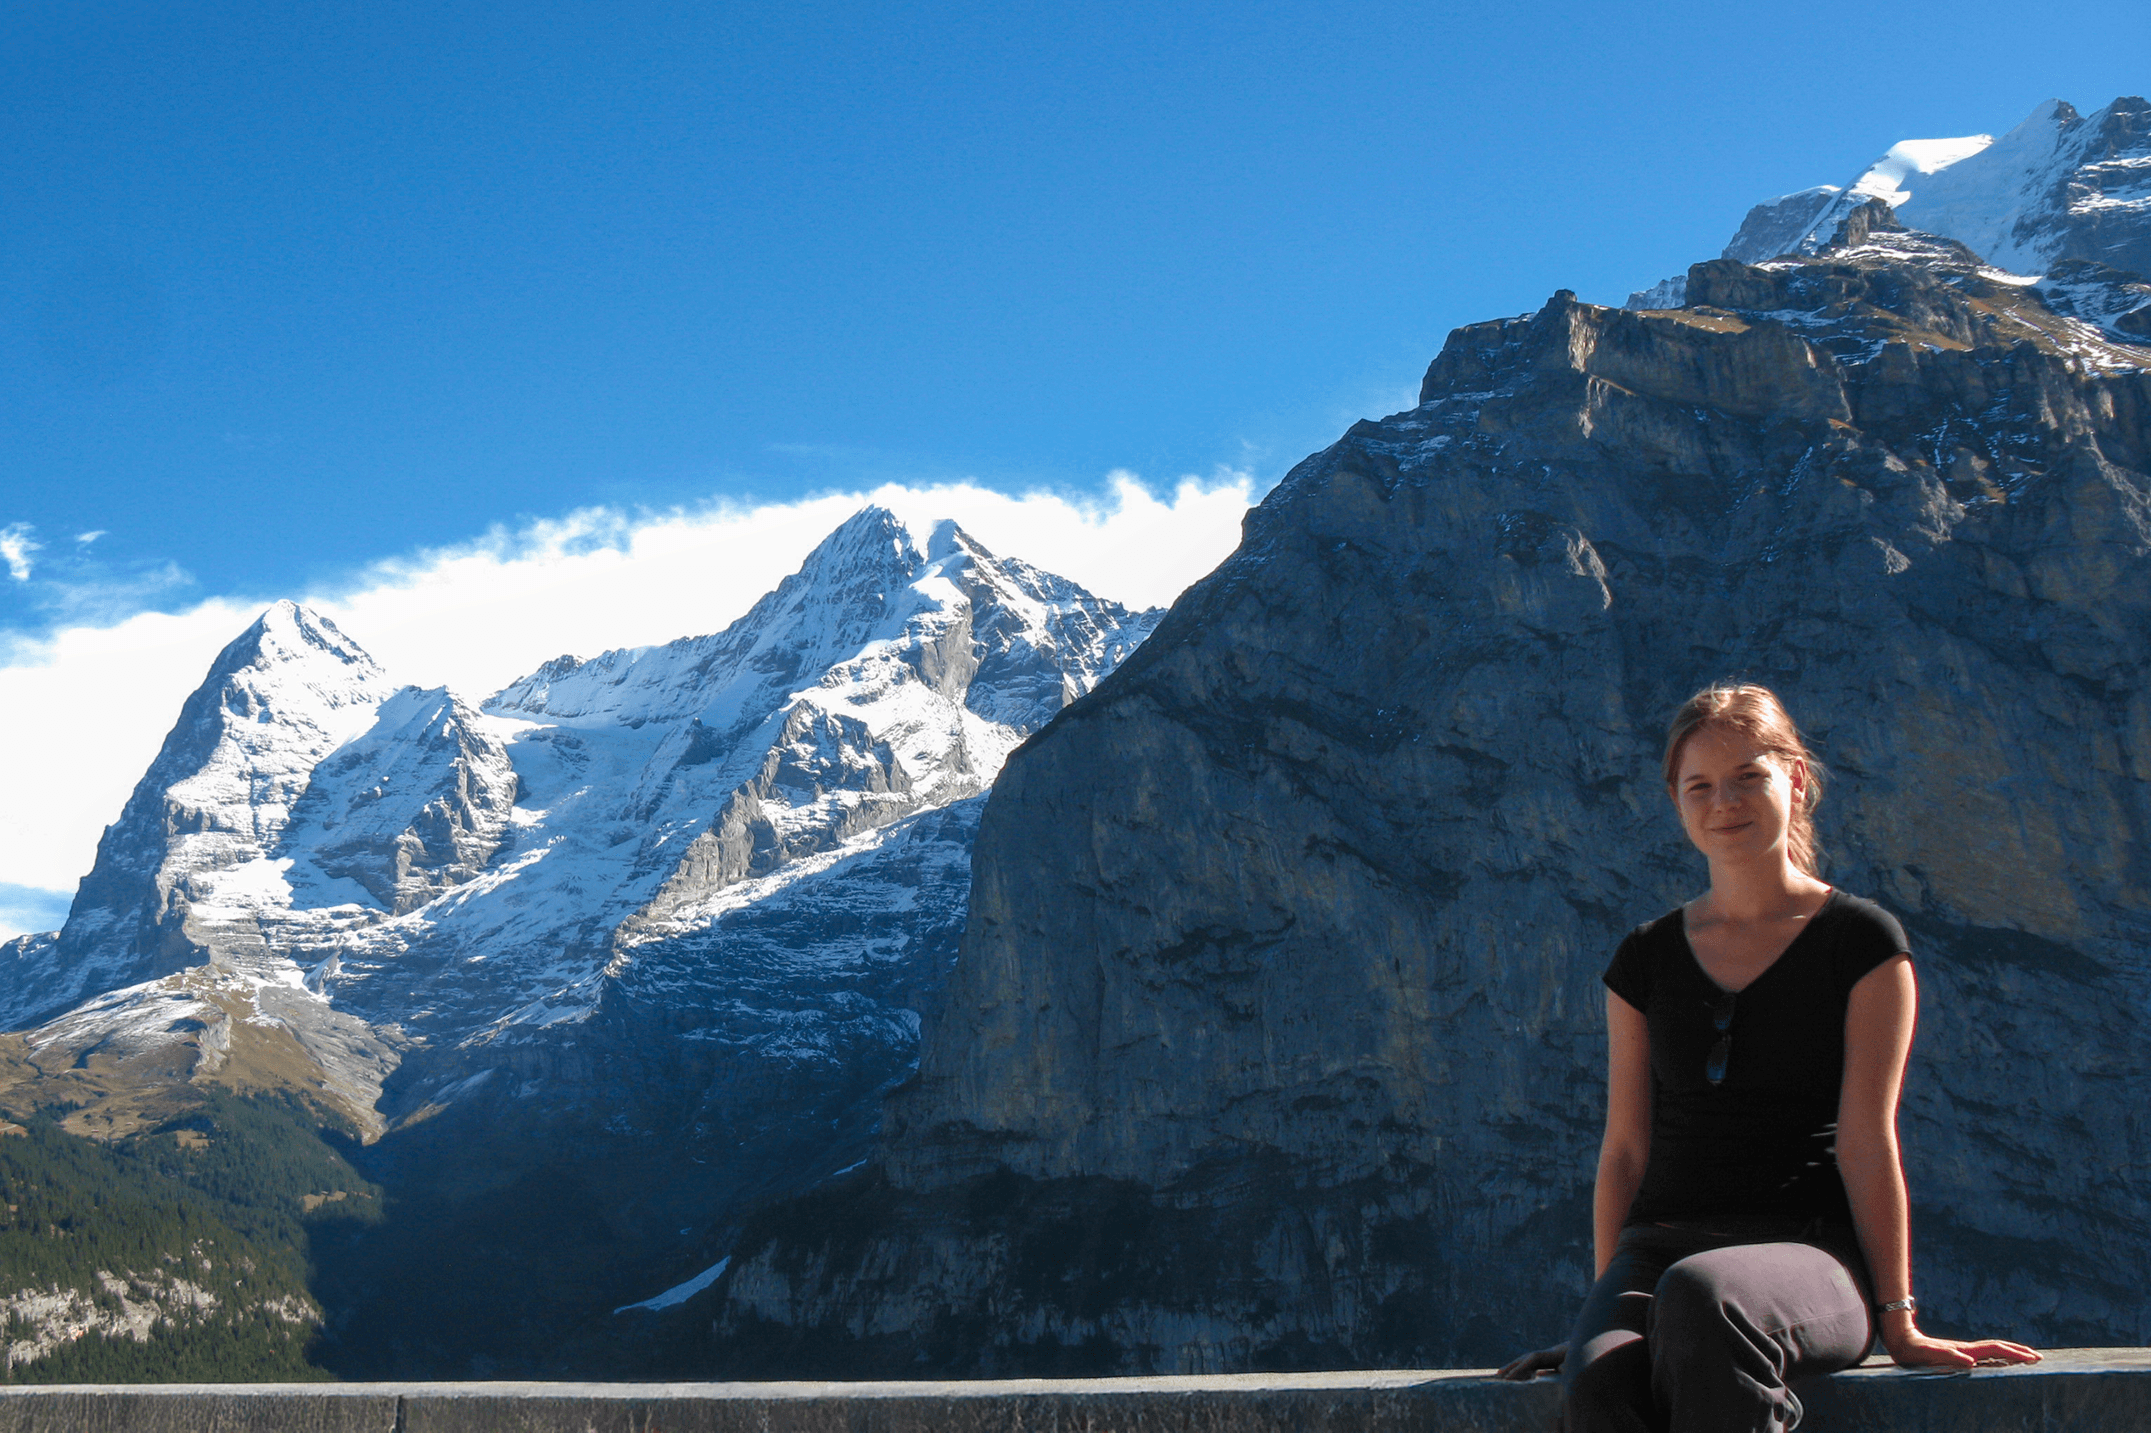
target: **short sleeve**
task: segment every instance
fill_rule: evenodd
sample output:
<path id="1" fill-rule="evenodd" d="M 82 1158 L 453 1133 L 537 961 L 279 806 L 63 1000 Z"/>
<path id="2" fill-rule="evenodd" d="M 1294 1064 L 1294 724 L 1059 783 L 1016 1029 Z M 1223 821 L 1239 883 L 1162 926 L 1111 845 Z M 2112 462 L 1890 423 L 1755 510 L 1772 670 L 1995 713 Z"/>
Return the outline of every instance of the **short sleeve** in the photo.
<path id="1" fill-rule="evenodd" d="M 1839 990 L 1847 994 L 1866 975 L 1896 955 L 1909 952 L 1909 944 L 1902 926 L 1896 917 L 1871 901 L 1849 896 L 1844 899 L 1834 940 Z"/>
<path id="2" fill-rule="evenodd" d="M 1639 1011 L 1648 1010 L 1651 988 L 1651 972 L 1646 945 L 1639 931 L 1632 931 L 1621 943 L 1602 977 L 1603 983 L 1615 994 Z"/>

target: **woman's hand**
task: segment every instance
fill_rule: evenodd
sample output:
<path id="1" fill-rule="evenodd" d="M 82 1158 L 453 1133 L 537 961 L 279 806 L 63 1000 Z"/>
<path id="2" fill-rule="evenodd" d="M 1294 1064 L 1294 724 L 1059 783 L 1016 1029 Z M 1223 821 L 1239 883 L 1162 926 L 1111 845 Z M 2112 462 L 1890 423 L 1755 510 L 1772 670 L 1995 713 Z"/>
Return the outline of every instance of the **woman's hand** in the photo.
<path id="1" fill-rule="evenodd" d="M 1495 1371 L 1497 1378 L 1514 1381 L 1529 1381 L 1543 1372 L 1558 1372 L 1565 1361 L 1567 1345 L 1564 1343 L 1526 1353 Z"/>
<path id="2" fill-rule="evenodd" d="M 2040 1361 L 2043 1356 L 2037 1351 L 2024 1345 L 2002 1340 L 1956 1340 L 1932 1338 L 1909 1326 L 1902 1331 L 1884 1333 L 1884 1347 L 1897 1365 L 1909 1368 L 1929 1367 L 1964 1368 L 1988 1364 L 2020 1364 Z"/>

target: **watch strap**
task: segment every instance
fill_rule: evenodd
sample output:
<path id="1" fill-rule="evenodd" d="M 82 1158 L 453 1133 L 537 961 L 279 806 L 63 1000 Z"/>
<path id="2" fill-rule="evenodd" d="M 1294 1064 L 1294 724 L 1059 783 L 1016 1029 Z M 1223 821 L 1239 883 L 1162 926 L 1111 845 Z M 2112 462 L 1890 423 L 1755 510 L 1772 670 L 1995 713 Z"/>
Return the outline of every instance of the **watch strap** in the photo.
<path id="1" fill-rule="evenodd" d="M 1883 1303 L 1876 1306 L 1876 1312 L 1884 1314 L 1899 1311 L 1911 1311 L 1916 1309 L 1917 1305 L 1916 1298 L 1909 1296 L 1904 1298 Z"/>

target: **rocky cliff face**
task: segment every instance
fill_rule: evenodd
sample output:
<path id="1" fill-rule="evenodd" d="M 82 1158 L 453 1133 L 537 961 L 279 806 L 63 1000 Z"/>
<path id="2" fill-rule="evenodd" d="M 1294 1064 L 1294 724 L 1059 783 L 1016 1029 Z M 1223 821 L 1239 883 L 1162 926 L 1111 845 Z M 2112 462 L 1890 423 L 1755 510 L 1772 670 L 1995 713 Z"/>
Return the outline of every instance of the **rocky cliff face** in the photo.
<path id="1" fill-rule="evenodd" d="M 1838 776 L 1821 819 L 1831 879 L 1897 910 L 1914 936 L 1926 1006 L 1904 1115 L 1923 1301 L 1937 1327 L 1971 1323 L 2048 1343 L 2138 1343 L 2151 1336 L 2149 1072 L 2138 1017 L 2151 990 L 2151 697 L 2151 351 L 2120 344 L 1954 244 L 1898 230 L 1872 206 L 1816 256 L 1692 268 L 1684 308 L 1626 313 L 1557 296 L 1537 313 L 1457 330 L 1427 373 L 1418 408 L 1355 428 L 1297 468 L 1249 519 L 1240 551 L 1184 597 L 1143 650 L 1011 757 L 984 812 L 962 953 L 916 1080 L 890 1100 L 883 1170 L 763 1221 L 718 1286 L 730 1357 L 849 1367 L 1209 1369 L 1331 1363 L 1477 1364 L 1558 1335 L 1588 1279 L 1588 1193 L 1602 1098 L 1603 965 L 1624 930 L 1695 893 L 1704 873 L 1681 837 L 1654 770 L 1665 717 L 1698 684 L 1743 675 L 1779 688 Z"/>

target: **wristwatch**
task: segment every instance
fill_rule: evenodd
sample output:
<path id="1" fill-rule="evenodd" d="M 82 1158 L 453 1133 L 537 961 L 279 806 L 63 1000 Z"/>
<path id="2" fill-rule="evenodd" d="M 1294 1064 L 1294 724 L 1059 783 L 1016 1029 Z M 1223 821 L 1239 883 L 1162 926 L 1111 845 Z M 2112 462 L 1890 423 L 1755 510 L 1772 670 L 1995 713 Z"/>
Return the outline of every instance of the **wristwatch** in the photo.
<path id="1" fill-rule="evenodd" d="M 1914 1297 L 1908 1296 L 1904 1298 L 1876 1305 L 1876 1312 L 1883 1314 L 1899 1311 L 1911 1311 L 1916 1309 L 1917 1302 Z"/>

